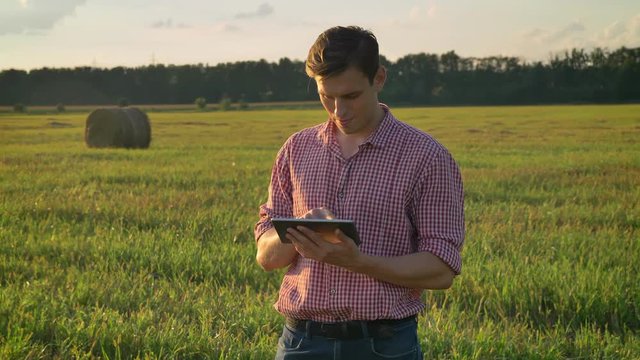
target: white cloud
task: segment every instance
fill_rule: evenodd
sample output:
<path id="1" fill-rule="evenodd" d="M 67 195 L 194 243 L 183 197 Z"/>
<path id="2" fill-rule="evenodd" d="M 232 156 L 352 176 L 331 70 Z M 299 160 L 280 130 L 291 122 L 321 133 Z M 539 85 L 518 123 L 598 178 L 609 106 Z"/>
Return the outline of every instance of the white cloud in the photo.
<path id="1" fill-rule="evenodd" d="M 575 20 L 559 29 L 549 30 L 537 28 L 531 30 L 523 34 L 522 37 L 527 40 L 542 44 L 548 44 L 550 45 L 562 43 L 574 39 L 579 38 L 586 29 L 582 22 Z"/>
<path id="2" fill-rule="evenodd" d="M 160 20 L 153 23 L 151 25 L 152 28 L 160 29 L 161 28 L 170 28 L 173 26 L 172 19 L 169 18 L 165 20 Z"/>
<path id="3" fill-rule="evenodd" d="M 58 0 L 54 1 L 46 0 L 18 0 L 8 1 L 4 0 L 0 6 L 0 35 L 30 33 L 51 29 L 58 21 L 74 13 L 75 9 L 86 2 L 86 0 Z"/>
<path id="4" fill-rule="evenodd" d="M 616 21 L 605 28 L 601 33 L 601 39 L 607 41 L 611 41 L 615 40 L 626 32 L 626 28 L 623 22 L 619 21 Z"/>
<path id="5" fill-rule="evenodd" d="M 183 23 L 174 24 L 173 20 L 170 18 L 168 18 L 164 20 L 159 20 L 151 24 L 151 27 L 155 29 L 169 29 L 173 28 L 184 29 L 191 27 Z"/>
<path id="6" fill-rule="evenodd" d="M 629 46 L 631 47 L 640 46 L 640 14 L 638 14 L 626 21 L 617 21 L 609 25 L 599 32 L 594 40 L 598 43 L 599 46 L 604 47 L 614 48 L 622 46 Z"/>
<path id="7" fill-rule="evenodd" d="M 437 7 L 435 2 L 428 1 L 423 5 L 417 5 L 412 7 L 409 13 L 409 20 L 414 21 L 418 21 L 422 20 L 426 18 L 435 18 L 437 11 Z"/>
<path id="8" fill-rule="evenodd" d="M 531 58 L 542 59 L 545 55 L 560 54 L 573 48 L 584 49 L 589 51 L 596 47 L 612 49 L 616 49 L 623 46 L 630 47 L 635 47 L 640 46 L 640 13 L 628 19 L 615 21 L 600 30 L 596 29 L 587 29 L 581 21 L 574 21 L 562 27 L 554 29 L 547 29 L 535 28 L 525 33 L 521 34 L 520 52 Z"/>
<path id="9" fill-rule="evenodd" d="M 426 12 L 428 17 L 431 18 L 435 17 L 437 12 L 437 8 L 435 3 L 428 5 L 427 10 Z"/>
<path id="10" fill-rule="evenodd" d="M 239 32 L 241 29 L 237 26 L 233 24 L 227 22 L 223 22 L 215 26 L 214 29 L 217 32 L 223 32 L 228 33 Z"/>
<path id="11" fill-rule="evenodd" d="M 262 3 L 258 8 L 257 10 L 250 12 L 244 12 L 236 14 L 235 18 L 246 18 L 265 17 L 273 13 L 274 9 L 270 4 L 266 3 Z"/>
<path id="12" fill-rule="evenodd" d="M 561 47 L 597 47 L 616 48 L 622 46 L 640 46 L 640 13 L 628 19 L 615 21 L 599 31 L 593 31 L 588 33 L 586 27 L 579 21 L 574 21 L 567 25 L 559 29 L 549 31 L 537 28 L 521 35 L 524 39 L 541 45 L 549 45 L 556 48 Z"/>
<path id="13" fill-rule="evenodd" d="M 539 28 L 536 28 L 522 35 L 526 39 L 527 39 L 536 41 L 542 38 L 548 34 L 548 32 Z"/>
<path id="14" fill-rule="evenodd" d="M 585 26 L 579 21 L 574 21 L 562 28 L 553 32 L 547 37 L 543 40 L 555 42 L 564 40 L 575 36 L 585 31 Z"/>
<path id="15" fill-rule="evenodd" d="M 417 20 L 420 18 L 421 12 L 421 7 L 419 6 L 416 6 L 412 7 L 409 14 L 409 18 L 412 20 Z"/>

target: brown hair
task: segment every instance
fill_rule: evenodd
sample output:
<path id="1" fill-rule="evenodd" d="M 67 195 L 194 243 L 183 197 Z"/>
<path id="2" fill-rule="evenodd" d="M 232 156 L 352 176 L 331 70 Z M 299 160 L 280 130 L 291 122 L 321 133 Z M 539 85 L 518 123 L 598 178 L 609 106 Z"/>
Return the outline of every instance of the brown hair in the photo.
<path id="1" fill-rule="evenodd" d="M 348 68 L 353 66 L 364 73 L 372 84 L 379 65 L 379 51 L 377 41 L 373 33 L 360 27 L 354 26 L 345 27 L 337 26 L 327 30 L 320 34 L 310 49 L 307 57 L 305 69 L 308 76 L 313 78 L 317 76 L 325 78 L 340 74 Z"/>

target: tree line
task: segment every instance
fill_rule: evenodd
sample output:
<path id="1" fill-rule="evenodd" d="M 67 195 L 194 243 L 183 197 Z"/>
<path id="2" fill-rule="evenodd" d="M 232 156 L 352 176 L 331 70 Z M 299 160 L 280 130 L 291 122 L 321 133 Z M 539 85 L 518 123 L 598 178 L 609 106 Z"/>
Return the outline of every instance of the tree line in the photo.
<path id="1" fill-rule="evenodd" d="M 388 69 L 388 79 L 380 98 L 387 103 L 397 105 L 473 105 L 630 102 L 640 101 L 640 48 L 622 48 L 612 51 L 600 48 L 589 51 L 574 49 L 552 57 L 546 62 L 528 62 L 516 57 L 496 56 L 477 58 L 460 56 L 453 51 L 440 55 L 423 53 L 407 55 L 393 62 L 381 55 L 381 63 Z M 282 58 L 278 62 L 246 61 L 208 65 L 153 65 L 131 68 L 127 67 L 103 68 L 87 67 L 65 68 L 44 68 L 27 71 L 11 69 L 0 72 L 0 105 L 26 104 L 31 105 L 83 105 L 92 104 L 107 105 L 125 101 L 132 104 L 178 104 L 193 103 L 196 98 L 203 98 L 210 102 L 218 102 L 224 99 L 247 102 L 300 101 L 317 99 L 315 83 L 304 74 L 304 62 Z"/>

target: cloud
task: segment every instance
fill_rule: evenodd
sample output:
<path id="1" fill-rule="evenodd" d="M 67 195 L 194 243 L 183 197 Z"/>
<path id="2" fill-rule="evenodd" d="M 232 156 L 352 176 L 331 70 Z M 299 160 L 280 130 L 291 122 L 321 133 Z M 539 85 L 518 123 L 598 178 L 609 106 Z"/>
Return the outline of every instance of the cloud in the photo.
<path id="1" fill-rule="evenodd" d="M 239 32 L 241 29 L 237 26 L 236 25 L 225 22 L 219 24 L 215 26 L 214 30 L 217 32 L 221 32 L 230 33 Z"/>
<path id="2" fill-rule="evenodd" d="M 169 18 L 165 20 L 160 20 L 151 24 L 151 27 L 154 28 L 158 29 L 165 28 L 171 28 L 173 25 L 172 19 Z"/>
<path id="3" fill-rule="evenodd" d="M 619 20 L 612 23 L 600 30 L 594 30 L 588 32 L 584 25 L 579 21 L 574 21 L 564 27 L 554 30 L 541 29 L 537 28 L 521 35 L 525 40 L 536 43 L 540 45 L 546 44 L 555 47 L 597 47 L 614 48 L 622 46 L 640 46 L 640 13 L 626 20 Z"/>
<path id="4" fill-rule="evenodd" d="M 617 21 L 607 26 L 598 33 L 596 40 L 601 46 L 606 47 L 633 46 L 640 46 L 640 14 L 638 14 L 626 21 Z"/>
<path id="5" fill-rule="evenodd" d="M 239 13 L 235 15 L 235 18 L 239 19 L 244 18 L 254 18 L 265 17 L 273 13 L 274 9 L 270 4 L 266 3 L 262 3 L 258 8 L 256 11 Z"/>
<path id="6" fill-rule="evenodd" d="M 582 22 L 576 20 L 558 29 L 552 30 L 548 30 L 537 28 L 530 30 L 522 35 L 524 39 L 538 43 L 545 44 L 556 44 L 580 37 L 581 35 L 586 29 Z"/>
<path id="7" fill-rule="evenodd" d="M 547 35 L 549 33 L 544 30 L 537 28 L 536 28 L 522 35 L 525 39 L 534 40 L 534 41 L 539 39 Z"/>
<path id="8" fill-rule="evenodd" d="M 558 30 L 550 34 L 547 40 L 554 41 L 552 42 L 563 40 L 569 38 L 585 31 L 585 26 L 579 21 L 574 21 L 559 30 Z"/>
<path id="9" fill-rule="evenodd" d="M 602 40 L 609 41 L 615 40 L 626 32 L 626 27 L 624 23 L 620 21 L 616 21 L 608 26 L 604 29 L 602 31 L 600 35 Z"/>
<path id="10" fill-rule="evenodd" d="M 427 16 L 430 18 L 432 18 L 436 16 L 437 10 L 435 3 L 433 4 L 428 5 L 426 12 Z"/>
<path id="11" fill-rule="evenodd" d="M 74 14 L 76 8 L 84 4 L 87 0 L 58 0 L 54 1 L 46 0 L 3 0 L 0 6 L 0 35 L 28 33 L 36 33 L 53 28 L 57 22 L 66 17 Z"/>
<path id="12" fill-rule="evenodd" d="M 151 24 L 151 27 L 155 29 L 171 29 L 173 28 L 184 29 L 191 27 L 183 23 L 174 24 L 172 19 L 170 18 L 165 19 L 167 20 L 159 20 Z"/>
<path id="13" fill-rule="evenodd" d="M 428 2 L 424 6 L 420 5 L 415 5 L 417 6 L 412 7 L 409 13 L 409 19 L 412 21 L 417 21 L 421 20 L 425 18 L 435 18 L 437 11 L 437 5 L 433 2 Z"/>
<path id="14" fill-rule="evenodd" d="M 623 19 L 613 22 L 601 29 L 588 29 L 579 21 L 574 21 L 562 27 L 554 29 L 547 29 L 535 28 L 525 33 L 521 34 L 521 51 L 535 58 L 541 58 L 546 54 L 561 53 L 569 49 L 575 48 L 584 49 L 588 51 L 597 47 L 608 49 L 615 49 L 623 46 L 630 47 L 635 47 L 640 46 L 640 13 L 627 19 Z"/>

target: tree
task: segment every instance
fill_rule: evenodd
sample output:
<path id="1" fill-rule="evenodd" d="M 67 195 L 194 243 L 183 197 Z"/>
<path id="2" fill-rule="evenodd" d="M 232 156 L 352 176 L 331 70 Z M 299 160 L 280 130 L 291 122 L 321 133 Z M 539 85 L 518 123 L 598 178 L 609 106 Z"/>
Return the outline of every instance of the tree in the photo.
<path id="1" fill-rule="evenodd" d="M 22 113 L 26 111 L 26 108 L 24 104 L 20 103 L 15 103 L 13 107 L 14 112 Z"/>
<path id="2" fill-rule="evenodd" d="M 126 107 L 130 105 L 130 103 L 129 99 L 125 97 L 122 97 L 118 99 L 118 106 L 121 107 Z"/>
<path id="3" fill-rule="evenodd" d="M 195 99 L 194 103 L 196 106 L 198 110 L 204 110 L 206 107 L 207 103 L 205 98 L 203 97 L 199 97 Z"/>
<path id="4" fill-rule="evenodd" d="M 220 101 L 219 104 L 219 109 L 222 111 L 227 111 L 231 109 L 231 99 L 227 96 L 223 96 Z"/>

